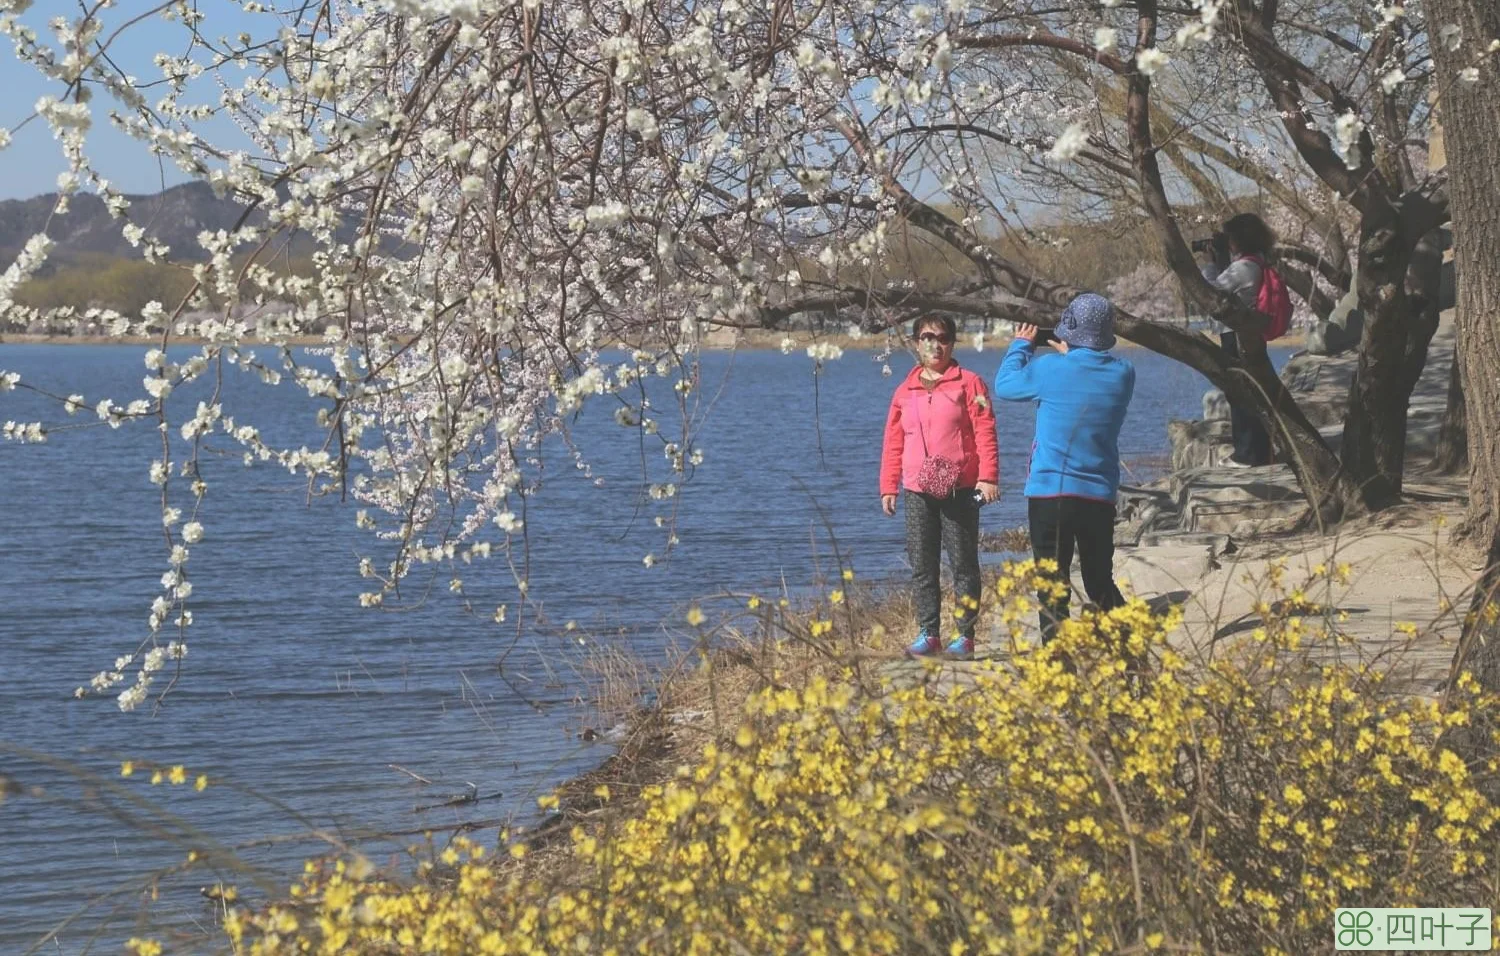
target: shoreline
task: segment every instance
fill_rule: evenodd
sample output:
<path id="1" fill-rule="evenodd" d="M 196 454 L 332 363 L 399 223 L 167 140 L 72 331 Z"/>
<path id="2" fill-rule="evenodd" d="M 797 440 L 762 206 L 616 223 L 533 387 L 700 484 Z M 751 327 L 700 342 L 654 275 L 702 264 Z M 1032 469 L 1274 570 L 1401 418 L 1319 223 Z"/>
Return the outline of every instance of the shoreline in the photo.
<path id="1" fill-rule="evenodd" d="M 780 350 L 783 337 L 793 339 L 792 353 L 798 352 L 815 343 L 825 343 L 845 350 L 878 351 L 885 347 L 887 333 L 873 333 L 858 337 L 840 333 L 818 335 L 806 332 L 774 332 L 757 330 L 737 334 L 733 339 L 720 333 L 713 333 L 718 339 L 706 335 L 698 346 L 704 351 L 763 351 Z M 1004 351 L 1015 338 L 1009 334 L 985 335 L 984 349 L 976 349 L 973 343 L 974 333 L 960 333 L 954 352 L 972 354 L 982 351 Z M 1270 343 L 1275 348 L 1305 349 L 1307 338 L 1306 330 L 1296 330 Z M 1146 347 L 1121 337 L 1113 348 L 1117 350 L 1132 351 Z M 897 337 L 890 343 L 896 351 L 906 351 L 910 348 L 905 338 Z"/>
<path id="2" fill-rule="evenodd" d="M 1330 540 L 1318 531 L 1298 531 L 1291 517 L 1302 510 L 1301 496 L 1241 501 L 1243 520 L 1233 529 L 1174 523 L 1174 530 L 1150 530 L 1150 515 L 1131 514 L 1123 506 L 1116 522 L 1115 576 L 1135 595 L 1179 605 L 1185 616 L 1179 635 L 1218 633 L 1223 619 L 1254 617 L 1256 606 L 1244 583 L 1248 572 L 1272 561 L 1306 569 L 1348 559 L 1357 574 L 1341 604 L 1385 609 L 1350 625 L 1350 633 L 1379 642 L 1390 638 L 1389 619 L 1409 620 L 1422 627 L 1429 644 L 1416 650 L 1427 672 L 1443 672 L 1452 650 L 1442 642 L 1442 629 L 1452 625 L 1451 612 L 1443 610 L 1441 594 L 1461 594 L 1479 559 L 1468 545 L 1430 532 L 1433 527 L 1454 527 L 1463 496 L 1463 478 L 1425 476 L 1413 460 L 1409 482 L 1423 487 L 1424 497 L 1342 525 Z M 772 628 L 763 617 L 749 630 L 726 629 L 729 640 L 697 657 L 687 654 L 638 687 L 633 707 L 616 697 L 613 710 L 596 697 L 590 713 L 624 728 L 616 749 L 597 766 L 557 786 L 557 811 L 521 837 L 545 850 L 527 865 L 545 869 L 569 866 L 565 839 L 573 827 L 628 816 L 639 803 L 633 798 L 610 803 L 595 796 L 601 786 L 636 799 L 645 787 L 666 785 L 706 744 L 723 743 L 737 725 L 737 708 L 786 658 L 797 653 L 776 637 L 814 620 L 819 608 L 779 611 L 781 626 Z M 898 575 L 849 587 L 846 653 L 855 666 L 898 667 L 912 618 L 910 585 Z M 1216 465 L 1188 461 L 1134 494 L 1149 502 L 1175 482 L 1249 485 L 1247 472 Z M 1024 527 L 990 532 L 981 538 L 981 554 L 1001 553 L 1007 560 L 1029 557 L 1029 535 Z M 1447 372 L 1435 351 L 1425 375 L 1446 394 Z M 996 625 L 986 606 L 977 625 L 994 652 Z M 1285 465 L 1252 470 L 1257 484 L 1274 483 Z M 986 594 L 1003 567 L 992 562 L 980 568 Z M 1435 579 L 1414 584 L 1410 565 L 1415 558 Z M 803 675 L 818 673 L 827 663 L 803 660 Z M 1279 344 L 1302 345 L 1303 333 L 1278 339 Z M 1421 538 L 1428 553 L 1411 554 L 1413 540 Z M 1326 400 L 1322 394 L 1302 393 L 1303 403 Z M 1351 357 L 1313 360 L 1348 365 Z"/>
<path id="3" fill-rule="evenodd" d="M 898 577 L 848 584 L 847 617 L 836 629 L 841 655 L 820 657 L 812 647 L 775 636 L 800 632 L 830 609 L 828 604 L 778 610 L 765 606 L 749 627 L 726 626 L 722 643 L 703 651 L 688 645 L 654 676 L 639 682 L 629 704 L 619 697 L 587 703 L 588 720 L 618 727 L 615 749 L 596 766 L 556 785 L 554 808 L 529 826 L 512 826 L 510 833 L 529 850 L 516 869 L 524 878 L 565 879 L 578 862 L 570 851 L 577 827 L 603 833 L 639 812 L 645 792 L 679 781 L 707 747 L 730 747 L 746 701 L 761 690 L 836 679 L 840 666 L 891 677 L 912 670 L 902 651 L 913 613 L 909 586 Z M 1453 613 L 1443 611 L 1442 593 L 1459 593 L 1472 575 L 1468 563 L 1481 560 L 1466 544 L 1430 536 L 1429 528 L 1452 524 L 1462 499 L 1457 479 L 1428 482 L 1430 497 L 1347 523 L 1332 541 L 1319 532 L 1288 531 L 1271 522 L 1236 543 L 1238 550 L 1211 558 L 1207 549 L 1178 543 L 1117 547 L 1116 579 L 1153 605 L 1166 599 L 1185 615 L 1173 640 L 1192 644 L 1218 632 L 1225 622 L 1253 617 L 1259 594 L 1244 583 L 1263 568 L 1278 563 L 1291 574 L 1317 576 L 1314 565 L 1347 560 L 1353 564 L 1353 582 L 1335 605 L 1374 606 L 1383 597 L 1415 627 L 1405 660 L 1421 669 L 1398 679 L 1407 692 L 1423 693 L 1434 676 L 1444 674 L 1453 649 L 1446 631 L 1454 625 Z M 988 603 L 979 618 L 980 661 L 1005 659 L 1000 630 Z M 1378 649 L 1390 638 L 1391 626 L 1384 616 L 1372 614 L 1349 626 L 1350 634 Z M 939 688 L 962 685 L 971 663 L 944 663 L 927 677 Z M 1412 583 L 1408 563 L 1419 555 L 1438 582 Z M 1003 569 L 993 564 L 982 566 L 982 589 L 990 595 Z M 1185 550 L 1195 551 L 1193 561 L 1183 561 Z"/>
<path id="4" fill-rule="evenodd" d="M 697 345 L 704 352 L 759 351 L 781 351 L 783 338 L 791 338 L 794 342 L 789 354 L 803 352 L 808 346 L 819 343 L 835 346 L 843 350 L 877 352 L 887 347 L 886 333 L 876 333 L 858 337 L 842 333 L 820 335 L 804 332 L 757 332 L 741 334 L 732 339 L 714 339 L 708 334 Z M 28 333 L 0 333 L 0 345 L 67 345 L 88 346 L 111 345 L 138 347 L 161 346 L 162 337 L 131 336 L 119 337 L 96 335 L 80 336 Z M 234 343 L 241 346 L 259 346 L 324 347 L 332 344 L 321 336 L 301 335 L 288 337 L 284 340 L 248 339 Z M 1008 335 L 987 336 L 982 350 L 973 346 L 973 334 L 961 335 L 955 353 L 976 354 L 983 350 L 1003 351 L 1014 339 Z M 1274 347 L 1305 349 L 1306 333 L 1299 331 L 1275 340 Z M 196 347 L 211 344 L 210 340 L 196 336 L 170 336 L 168 345 Z M 1114 348 L 1131 351 L 1144 347 L 1121 337 Z M 908 351 L 904 339 L 896 338 L 890 344 L 895 351 Z"/>

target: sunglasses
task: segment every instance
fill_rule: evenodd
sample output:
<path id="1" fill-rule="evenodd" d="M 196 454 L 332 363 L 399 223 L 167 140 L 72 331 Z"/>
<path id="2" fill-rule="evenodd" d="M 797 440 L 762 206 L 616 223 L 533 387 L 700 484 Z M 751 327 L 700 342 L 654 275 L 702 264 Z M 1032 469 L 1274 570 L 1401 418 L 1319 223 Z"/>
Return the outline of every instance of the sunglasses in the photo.
<path id="1" fill-rule="evenodd" d="M 923 332 L 918 337 L 921 342 L 935 342 L 942 345 L 948 345 L 952 344 L 952 338 L 945 333 Z"/>

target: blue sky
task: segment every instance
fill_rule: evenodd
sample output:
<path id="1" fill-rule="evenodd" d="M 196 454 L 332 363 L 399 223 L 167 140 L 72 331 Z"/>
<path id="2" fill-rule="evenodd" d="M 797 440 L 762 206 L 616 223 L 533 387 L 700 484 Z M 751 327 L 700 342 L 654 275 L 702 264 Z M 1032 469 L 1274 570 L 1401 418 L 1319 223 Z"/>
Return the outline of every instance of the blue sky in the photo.
<path id="1" fill-rule="evenodd" d="M 89 135 L 88 153 L 96 169 L 127 193 L 151 193 L 187 179 L 172 163 L 162 163 L 139 142 L 115 130 L 107 119 L 110 98 L 102 94 L 93 100 L 95 121 Z M 25 198 L 56 190 L 57 175 L 66 168 L 59 144 L 39 118 L 15 135 L 12 144 L 0 152 L 0 199 Z M 151 61 L 158 51 L 181 55 L 188 47 L 183 24 L 151 18 L 133 25 L 110 46 L 110 57 L 123 69 L 143 80 L 159 78 L 161 72 Z M 12 130 L 31 113 L 35 103 L 43 95 L 61 95 L 63 85 L 46 79 L 33 67 L 18 61 L 9 42 L 0 47 L 0 87 L 5 93 L 0 111 L 0 124 Z M 244 14 L 239 0 L 196 0 L 205 17 L 201 30 L 210 37 L 232 36 L 244 31 L 263 37 L 278 24 L 269 14 Z M 69 0 L 37 0 L 21 19 L 43 38 L 53 37 L 46 24 L 57 15 L 78 16 L 78 4 Z M 115 27 L 161 5 L 161 0 L 122 0 L 106 13 L 106 37 Z M 209 81 L 190 102 L 210 101 L 216 92 Z M 238 130 L 224 122 L 219 128 L 237 137 Z M 231 68 L 229 78 L 237 83 L 241 73 Z"/>

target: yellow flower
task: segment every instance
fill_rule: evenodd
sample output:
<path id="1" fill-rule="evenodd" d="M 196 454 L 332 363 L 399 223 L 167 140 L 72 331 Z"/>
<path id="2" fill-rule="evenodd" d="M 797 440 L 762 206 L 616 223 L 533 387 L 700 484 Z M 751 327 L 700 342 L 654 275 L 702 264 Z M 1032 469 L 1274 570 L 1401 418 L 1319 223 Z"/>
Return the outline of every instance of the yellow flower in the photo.
<path id="1" fill-rule="evenodd" d="M 179 785 L 186 782 L 186 771 L 184 765 L 175 765 L 170 770 L 168 776 L 169 782 L 174 785 Z"/>
<path id="2" fill-rule="evenodd" d="M 120 768 L 120 775 L 123 777 L 130 777 L 134 772 L 134 762 L 126 760 L 122 762 Z"/>
<path id="3" fill-rule="evenodd" d="M 195 781 L 194 787 L 196 791 L 201 792 L 207 788 L 208 784 L 208 779 L 206 775 L 202 775 L 200 774 Z"/>
<path id="4" fill-rule="evenodd" d="M 699 607 L 695 605 L 687 611 L 686 619 L 689 626 L 698 627 L 705 621 L 705 616 Z"/>
<path id="5" fill-rule="evenodd" d="M 1477 787 L 1500 776 L 1500 762 L 1468 764 L 1432 743 L 1448 725 L 1491 726 L 1495 707 L 1468 674 L 1442 705 L 1393 695 L 1378 672 L 1318 654 L 1310 671 L 1284 653 L 1295 638 L 1319 653 L 1339 638 L 1296 621 L 1279 600 L 1262 622 L 1263 644 L 1245 638 L 1201 666 L 1166 646 L 1182 615 L 1154 618 L 1140 600 L 1088 623 L 1069 622 L 1056 637 L 1075 667 L 1025 644 L 1018 607 L 1045 583 L 1025 561 L 997 583 L 997 616 L 1011 631 L 1015 651 L 1005 667 L 980 667 L 963 684 L 910 683 L 836 655 L 807 662 L 770 646 L 736 722 L 734 700 L 718 700 L 728 729 L 666 769 L 604 820 L 582 821 L 536 865 L 478 864 L 479 847 L 456 838 L 447 854 L 455 870 L 437 881 L 425 853 L 410 886 L 318 860 L 286 894 L 296 905 L 226 912 L 225 933 L 240 952 L 638 952 L 682 925 L 672 951 L 714 953 L 731 937 L 747 952 L 902 952 L 904 941 L 934 939 L 935 921 L 955 919 L 939 948 L 970 952 L 1103 952 L 1121 912 L 1131 910 L 1132 858 L 1143 853 L 1162 877 L 1146 882 L 1147 907 L 1171 906 L 1153 886 L 1202 885 L 1199 919 L 1209 931 L 1240 941 L 1252 908 L 1257 952 L 1298 953 L 1324 943 L 1331 908 L 1356 895 L 1378 895 L 1404 905 L 1423 898 L 1478 897 L 1500 812 Z M 1180 766 L 1196 781 L 1224 779 L 1222 810 L 1205 819 Z M 1155 670 L 1144 683 L 1125 673 L 1115 642 L 1126 632 Z M 1405 877 L 1383 876 L 1381 860 L 1410 859 Z M 836 622 L 808 618 L 800 633 L 831 634 Z M 498 844 L 520 859 L 528 850 L 501 830 Z M 1170 944 L 1165 931 L 1151 931 L 1143 943 L 1156 951 Z M 875 635 L 870 620 L 839 639 Z M 718 917 L 733 900 L 733 925 Z"/>

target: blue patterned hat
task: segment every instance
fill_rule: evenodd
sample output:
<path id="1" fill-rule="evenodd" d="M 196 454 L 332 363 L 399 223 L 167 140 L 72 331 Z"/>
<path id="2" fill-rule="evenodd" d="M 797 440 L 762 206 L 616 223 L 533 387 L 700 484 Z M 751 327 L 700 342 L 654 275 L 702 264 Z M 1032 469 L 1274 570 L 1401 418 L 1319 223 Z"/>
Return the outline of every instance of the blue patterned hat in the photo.
<path id="1" fill-rule="evenodd" d="M 1063 312 L 1055 331 L 1056 337 L 1071 346 L 1100 350 L 1109 350 L 1115 344 L 1116 338 L 1113 332 L 1114 320 L 1114 308 L 1107 298 L 1091 293 L 1084 293 L 1073 299 Z"/>

